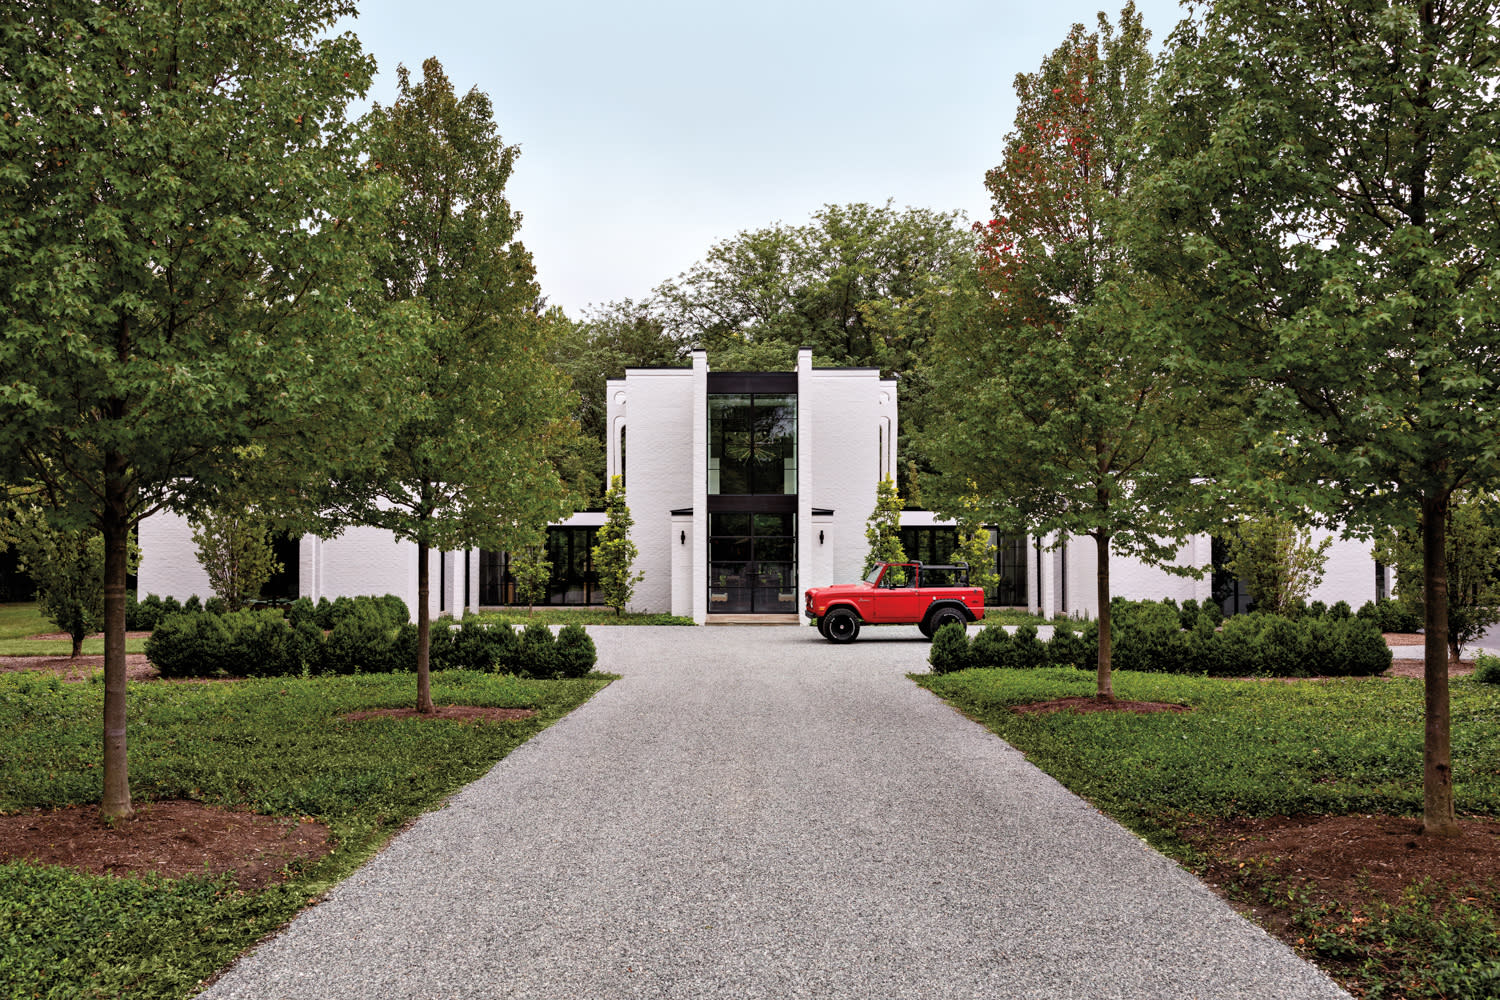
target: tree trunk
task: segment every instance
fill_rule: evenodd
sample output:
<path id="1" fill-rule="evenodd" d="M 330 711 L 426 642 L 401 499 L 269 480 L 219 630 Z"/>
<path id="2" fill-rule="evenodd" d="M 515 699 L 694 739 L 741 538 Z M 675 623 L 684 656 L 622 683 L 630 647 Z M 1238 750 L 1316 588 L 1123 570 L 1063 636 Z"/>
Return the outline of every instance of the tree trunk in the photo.
<path id="1" fill-rule="evenodd" d="M 1112 687 L 1112 654 L 1110 594 L 1110 534 L 1102 532 L 1094 535 L 1097 549 L 1097 567 L 1096 578 L 1099 613 L 1098 623 L 1097 700 L 1105 702 L 1113 702 L 1115 697 Z"/>
<path id="2" fill-rule="evenodd" d="M 417 649 L 417 680 L 418 684 L 417 709 L 419 713 L 432 713 L 434 709 L 430 688 L 430 631 L 431 627 L 429 607 L 429 548 L 427 543 L 418 541 L 418 626 Z"/>
<path id="3" fill-rule="evenodd" d="M 102 816 L 107 819 L 129 818 L 133 812 L 128 776 L 125 623 L 129 522 L 124 457 L 115 452 L 107 452 L 104 461 L 104 496 L 102 524 L 104 551 L 104 669 L 105 676 Z"/>
<path id="4" fill-rule="evenodd" d="M 1426 493 L 1422 499 L 1421 521 L 1425 618 L 1424 675 L 1425 703 L 1424 764 L 1424 833 L 1433 836 L 1457 836 L 1460 832 L 1455 816 L 1451 760 L 1451 726 L 1448 675 L 1447 573 L 1445 539 L 1449 500 L 1448 492 Z"/>
<path id="5" fill-rule="evenodd" d="M 72 645 L 71 658 L 76 659 L 82 655 L 82 648 L 83 642 L 86 637 L 84 633 L 77 631 L 71 634 Z"/>

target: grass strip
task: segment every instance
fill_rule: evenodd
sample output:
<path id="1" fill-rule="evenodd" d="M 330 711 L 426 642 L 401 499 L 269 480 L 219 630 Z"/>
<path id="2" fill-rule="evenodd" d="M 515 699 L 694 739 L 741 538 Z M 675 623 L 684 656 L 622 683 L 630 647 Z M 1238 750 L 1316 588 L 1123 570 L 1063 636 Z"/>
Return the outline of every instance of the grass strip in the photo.
<path id="1" fill-rule="evenodd" d="M 205 684 L 133 684 L 129 693 L 131 787 L 136 800 L 190 799 L 277 815 L 312 816 L 329 825 L 338 846 L 332 855 L 296 872 L 287 883 L 244 894 L 225 879 L 128 879 L 93 876 L 22 863 L 0 864 L 0 979 L 15 996 L 176 998 L 191 995 L 202 981 L 366 860 L 406 821 L 428 810 L 609 683 L 603 674 L 572 680 L 534 680 L 450 670 L 433 674 L 434 702 L 535 709 L 535 718 L 498 723 L 376 719 L 349 723 L 340 717 L 362 709 L 409 706 L 415 699 L 415 678 L 409 674 L 292 679 L 263 679 Z M 0 675 L 0 812 L 97 802 L 101 791 L 99 735 L 103 685 L 67 684 L 34 674 Z"/>
<path id="2" fill-rule="evenodd" d="M 502 610 L 489 610 L 467 616 L 461 621 L 495 624 L 524 625 L 534 623 L 549 625 L 641 625 L 645 626 L 668 625 L 691 626 L 695 624 L 691 618 L 666 614 L 623 613 L 619 615 L 609 608 L 558 608 L 538 606 L 531 614 L 524 608 L 509 608 Z"/>

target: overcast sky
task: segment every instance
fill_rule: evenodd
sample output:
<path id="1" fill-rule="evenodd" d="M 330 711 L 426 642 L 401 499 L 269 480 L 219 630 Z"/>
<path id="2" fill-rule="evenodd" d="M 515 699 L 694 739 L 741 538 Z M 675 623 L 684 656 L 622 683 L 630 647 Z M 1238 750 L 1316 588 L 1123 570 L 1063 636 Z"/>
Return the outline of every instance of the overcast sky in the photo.
<path id="1" fill-rule="evenodd" d="M 395 94 L 395 67 L 404 62 L 418 78 L 423 59 L 436 55 L 460 93 L 477 86 L 491 97 L 502 138 L 522 151 L 507 191 L 524 218 L 520 236 L 534 257 L 543 294 L 576 318 L 589 306 L 627 297 L 639 299 L 698 260 L 713 243 L 775 222 L 802 223 L 823 204 L 856 202 L 963 211 L 973 220 L 988 216 L 983 173 L 997 162 L 1014 115 L 1013 76 L 1033 70 L 1079 20 L 1091 26 L 1101 8 L 1115 20 L 1123 0 L 1108 6 L 1082 0 L 761 1 L 731 5 L 673 0 L 498 3 L 491 0 L 364 0 L 351 27 L 380 66 L 371 97 L 388 104 Z M 1157 51 L 1181 15 L 1176 0 L 1136 0 Z"/>

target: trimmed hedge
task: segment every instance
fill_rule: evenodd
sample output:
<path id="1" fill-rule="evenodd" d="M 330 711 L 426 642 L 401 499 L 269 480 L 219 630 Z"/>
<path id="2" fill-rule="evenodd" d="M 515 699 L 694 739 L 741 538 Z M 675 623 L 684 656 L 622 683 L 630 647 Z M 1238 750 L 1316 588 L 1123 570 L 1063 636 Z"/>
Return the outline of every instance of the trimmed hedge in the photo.
<path id="1" fill-rule="evenodd" d="M 1306 614 L 1298 618 L 1257 613 L 1233 616 L 1216 629 L 1216 616 L 1203 608 L 1148 601 L 1117 601 L 1112 602 L 1112 668 L 1122 670 L 1226 676 L 1370 676 L 1388 670 L 1393 658 L 1378 626 L 1367 617 L 1356 617 L 1336 605 L 1320 615 Z M 969 642 L 959 629 L 939 646 L 936 636 L 929 660 L 936 674 L 972 667 L 1021 669 L 1046 665 L 1087 668 L 1095 664 L 1098 623 L 1086 621 L 1078 634 L 1067 624 L 1059 624 L 1050 643 L 1038 642 L 1034 626 L 1022 626 L 1012 635 L 999 625 L 986 626 Z"/>
<path id="2" fill-rule="evenodd" d="M 280 609 L 217 614 L 208 611 L 160 613 L 166 603 L 150 596 L 142 605 L 158 618 L 146 645 L 147 655 L 165 677 L 264 676 L 408 672 L 416 669 L 418 628 L 409 622 L 405 603 L 389 595 L 314 602 L 303 598 Z M 434 623 L 430 637 L 430 666 L 434 669 L 466 669 L 540 678 L 583 677 L 593 669 L 598 657 L 592 640 L 580 625 L 565 625 L 555 638 L 549 627 L 533 623 L 520 635 L 510 626 L 459 625 L 446 618 Z"/>

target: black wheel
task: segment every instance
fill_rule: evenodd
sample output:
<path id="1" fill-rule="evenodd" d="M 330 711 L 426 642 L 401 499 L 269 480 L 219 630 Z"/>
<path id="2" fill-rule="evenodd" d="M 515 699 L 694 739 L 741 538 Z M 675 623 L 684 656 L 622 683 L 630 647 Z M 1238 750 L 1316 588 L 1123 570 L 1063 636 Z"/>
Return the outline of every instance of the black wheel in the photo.
<path id="1" fill-rule="evenodd" d="M 933 631 L 926 620 L 924 620 L 918 624 L 919 630 L 924 637 L 929 639 L 933 638 Z"/>
<path id="2" fill-rule="evenodd" d="M 817 620 L 817 630 L 825 639 L 829 637 L 827 629 L 827 618 L 825 616 Z"/>
<path id="3" fill-rule="evenodd" d="M 931 639 L 939 629 L 949 624 L 957 623 L 966 630 L 967 620 L 962 613 L 953 608 L 942 608 L 932 614 L 928 619 L 924 631 Z"/>
<path id="4" fill-rule="evenodd" d="M 844 608 L 838 608 L 828 613 L 823 620 L 823 628 L 825 636 L 831 641 L 837 643 L 849 643 L 854 641 L 859 634 L 860 624 L 858 617 L 851 610 Z"/>

